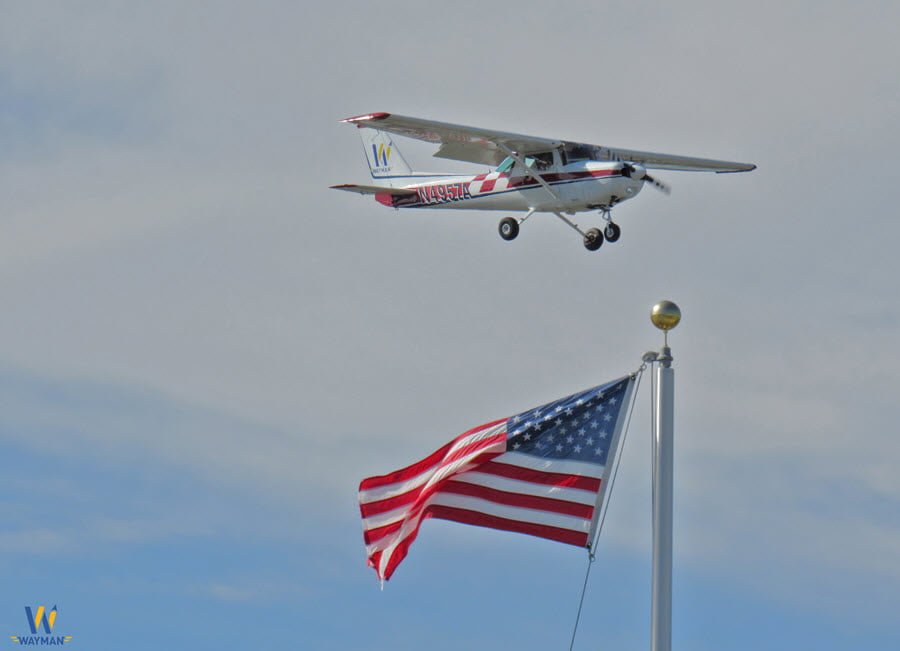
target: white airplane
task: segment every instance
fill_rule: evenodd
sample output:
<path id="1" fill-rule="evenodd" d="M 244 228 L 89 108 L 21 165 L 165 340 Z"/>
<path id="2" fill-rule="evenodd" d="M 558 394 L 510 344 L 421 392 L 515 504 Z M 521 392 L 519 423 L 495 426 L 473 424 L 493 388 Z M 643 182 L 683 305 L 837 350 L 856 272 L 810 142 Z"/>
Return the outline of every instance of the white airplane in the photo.
<path id="1" fill-rule="evenodd" d="M 511 211 L 526 211 L 523 217 L 504 217 L 499 224 L 499 234 L 505 240 L 515 240 L 522 223 L 535 213 L 552 213 L 580 234 L 587 250 L 598 250 L 604 241 L 616 242 L 622 230 L 610 217 L 614 206 L 637 195 L 646 182 L 669 194 L 669 188 L 646 171 L 652 169 L 725 173 L 750 171 L 757 167 L 751 164 L 638 151 L 522 135 L 379 112 L 342 119 L 359 128 L 373 180 L 373 185 L 345 184 L 330 187 L 373 196 L 379 203 L 396 208 L 442 208 Z M 457 175 L 414 173 L 393 142 L 390 133 L 439 145 L 435 157 L 490 165 L 494 171 L 475 175 Z M 599 211 L 606 223 L 603 229 L 591 228 L 585 231 L 566 216 L 587 211 Z"/>

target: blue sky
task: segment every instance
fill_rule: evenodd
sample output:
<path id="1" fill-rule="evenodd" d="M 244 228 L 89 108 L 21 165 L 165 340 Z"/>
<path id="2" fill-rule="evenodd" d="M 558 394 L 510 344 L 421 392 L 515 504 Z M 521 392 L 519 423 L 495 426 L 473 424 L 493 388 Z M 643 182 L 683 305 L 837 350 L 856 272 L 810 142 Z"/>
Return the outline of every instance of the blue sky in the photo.
<path id="1" fill-rule="evenodd" d="M 596 3 L 441 6 L 416 3 L 299 5 L 223 3 L 203 6 L 6 5 L 0 31 L 0 517 L 0 634 L 23 634 L 25 605 L 59 605 L 58 629 L 84 648 L 209 648 L 243 642 L 285 648 L 543 648 L 567 645 L 584 570 L 584 553 L 542 540 L 431 521 L 383 593 L 365 563 L 354 493 L 360 478 L 405 465 L 469 428 L 632 371 L 660 339 L 646 315 L 660 297 L 678 301 L 686 317 L 672 338 L 677 370 L 675 649 L 895 647 L 900 639 L 893 606 L 900 597 L 900 442 L 896 441 L 898 224 L 893 166 L 900 143 L 895 7 L 764 3 L 745 8 L 693 1 L 674 8 Z M 497 214 L 398 213 L 326 186 L 367 179 L 356 135 L 339 118 L 379 110 L 624 147 L 756 162 L 760 169 L 747 175 L 659 174 L 674 190 L 671 198 L 650 191 L 616 209 L 623 240 L 592 256 L 559 224 L 533 218 L 512 246 L 496 237 Z M 649 613 L 649 397 L 640 399 L 591 582 L 577 648 L 646 648 Z M 417 143 L 397 142 L 416 169 L 457 169 Z"/>

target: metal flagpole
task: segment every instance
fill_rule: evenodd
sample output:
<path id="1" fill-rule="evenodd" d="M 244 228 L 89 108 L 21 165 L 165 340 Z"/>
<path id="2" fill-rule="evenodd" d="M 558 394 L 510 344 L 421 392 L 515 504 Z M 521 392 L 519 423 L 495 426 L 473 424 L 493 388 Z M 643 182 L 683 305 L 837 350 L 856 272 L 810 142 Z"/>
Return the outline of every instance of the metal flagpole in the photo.
<path id="1" fill-rule="evenodd" d="M 654 410 L 654 431 L 652 472 L 653 492 L 653 563 L 651 619 L 651 651 L 671 651 L 672 556 L 673 502 L 674 399 L 674 370 L 671 366 L 673 359 L 667 340 L 668 331 L 678 325 L 682 314 L 677 305 L 669 301 L 662 301 L 654 306 L 651 313 L 651 322 L 658 328 L 664 331 L 664 345 L 655 360 L 658 364 L 656 371 L 657 386 Z"/>

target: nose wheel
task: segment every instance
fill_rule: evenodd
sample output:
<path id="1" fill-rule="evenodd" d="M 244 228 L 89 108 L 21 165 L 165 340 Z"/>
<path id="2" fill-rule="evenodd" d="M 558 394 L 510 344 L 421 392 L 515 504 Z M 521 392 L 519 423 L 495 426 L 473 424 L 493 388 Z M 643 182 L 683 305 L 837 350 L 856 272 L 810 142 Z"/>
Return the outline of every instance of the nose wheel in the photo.
<path id="1" fill-rule="evenodd" d="M 612 221 L 610 206 L 601 208 L 601 216 L 606 222 L 603 232 L 606 240 L 611 243 L 618 241 L 621 235 L 621 230 L 619 226 Z"/>
<path id="2" fill-rule="evenodd" d="M 605 239 L 610 242 L 616 242 L 620 238 L 621 234 L 621 229 L 615 222 L 609 221 L 606 225 L 603 232 Z"/>
<path id="3" fill-rule="evenodd" d="M 498 230 L 501 238 L 507 241 L 511 241 L 515 239 L 519 233 L 519 222 L 514 218 L 509 217 L 502 219 L 499 223 Z"/>

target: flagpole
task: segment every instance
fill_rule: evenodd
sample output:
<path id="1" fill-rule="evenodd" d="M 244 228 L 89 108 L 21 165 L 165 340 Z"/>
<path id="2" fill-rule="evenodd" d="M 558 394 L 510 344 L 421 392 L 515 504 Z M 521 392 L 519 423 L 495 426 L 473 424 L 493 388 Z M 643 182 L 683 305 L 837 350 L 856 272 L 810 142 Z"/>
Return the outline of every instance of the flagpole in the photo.
<path id="1" fill-rule="evenodd" d="M 669 301 L 662 301 L 652 307 L 651 322 L 664 332 L 664 344 L 656 359 L 657 365 L 656 372 L 657 388 L 654 409 L 654 430 L 652 476 L 653 486 L 653 558 L 651 624 L 651 651 L 671 651 L 672 559 L 674 415 L 674 370 L 672 366 L 673 357 L 667 338 L 668 331 L 678 325 L 682 314 L 677 305 Z"/>

